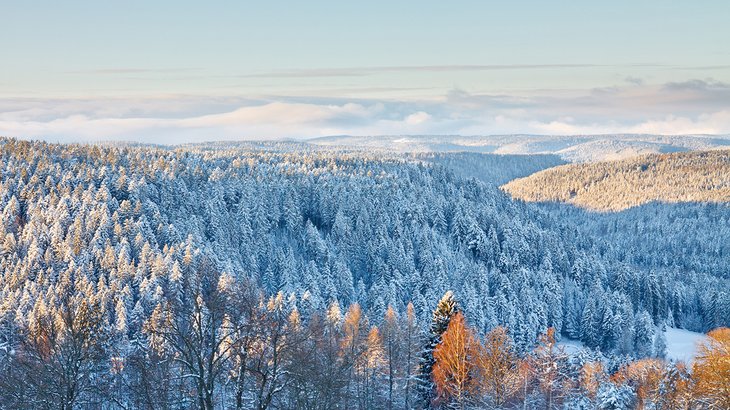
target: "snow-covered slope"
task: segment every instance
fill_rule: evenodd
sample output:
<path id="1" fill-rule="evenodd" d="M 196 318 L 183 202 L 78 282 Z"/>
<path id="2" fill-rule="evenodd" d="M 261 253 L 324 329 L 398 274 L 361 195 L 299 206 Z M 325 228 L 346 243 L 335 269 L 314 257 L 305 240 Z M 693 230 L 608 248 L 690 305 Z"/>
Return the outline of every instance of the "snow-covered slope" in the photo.
<path id="1" fill-rule="evenodd" d="M 696 357 L 698 344 L 699 343 L 706 340 L 707 336 L 703 334 L 682 329 L 672 328 L 667 328 L 665 333 L 667 344 L 667 351 L 666 358 L 670 360 L 690 362 Z"/>
<path id="2" fill-rule="evenodd" d="M 730 202 L 730 150 L 714 150 L 681 153 L 648 155 L 622 160 L 560 166 L 541 171 L 524 178 L 513 180 L 502 187 L 514 197 L 531 202 L 563 202 L 590 209 L 604 211 L 618 211 L 656 201 L 669 203 L 704 202 L 725 203 Z"/>
<path id="3" fill-rule="evenodd" d="M 704 334 L 683 329 L 667 327 L 665 332 L 666 344 L 666 359 L 673 361 L 681 361 L 690 364 L 698 354 L 698 344 L 706 340 L 707 336 Z M 585 344 L 577 340 L 564 338 L 557 344 L 562 347 L 567 354 L 574 355 L 586 348 Z"/>

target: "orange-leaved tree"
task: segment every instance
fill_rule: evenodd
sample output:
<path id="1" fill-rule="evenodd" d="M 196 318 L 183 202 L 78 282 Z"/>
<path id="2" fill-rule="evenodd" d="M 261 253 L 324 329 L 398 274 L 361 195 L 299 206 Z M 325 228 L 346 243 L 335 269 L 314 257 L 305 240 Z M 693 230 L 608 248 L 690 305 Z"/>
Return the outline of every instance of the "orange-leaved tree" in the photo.
<path id="1" fill-rule="evenodd" d="M 559 397 L 567 381 L 567 377 L 563 370 L 567 362 L 567 355 L 562 347 L 557 344 L 555 336 L 555 328 L 549 327 L 546 332 L 539 337 L 539 343 L 533 353 L 532 357 L 529 361 L 536 374 L 540 388 L 545 395 L 548 408 L 553 408 L 553 404 Z"/>
<path id="2" fill-rule="evenodd" d="M 699 345 L 698 354 L 693 367 L 693 375 L 695 379 L 696 397 L 713 408 L 730 409 L 730 328 L 722 327 L 708 333 L 708 339 Z"/>
<path id="3" fill-rule="evenodd" d="M 623 384 L 627 384 L 633 387 L 636 392 L 637 400 L 637 406 L 642 409 L 646 404 L 655 402 L 660 394 L 660 389 L 666 368 L 666 364 L 663 360 L 651 358 L 647 358 L 630 362 L 619 369 L 611 378 L 614 383 L 619 385 Z"/>
<path id="4" fill-rule="evenodd" d="M 486 334 L 483 347 L 476 358 L 479 376 L 479 382 L 483 390 L 489 397 L 495 406 L 500 407 L 506 403 L 509 398 L 517 392 L 521 385 L 519 369 L 520 359 L 514 349 L 514 345 L 505 328 L 500 325 Z"/>
<path id="5" fill-rule="evenodd" d="M 677 410 L 681 410 L 699 407 L 699 402 L 695 401 L 693 395 L 693 380 L 690 372 L 686 365 L 682 362 L 667 364 L 660 386 L 661 394 L 658 395 L 654 404 L 656 409 Z"/>
<path id="6" fill-rule="evenodd" d="M 481 355 L 481 346 L 474 332 L 465 322 L 464 316 L 459 311 L 452 318 L 446 330 L 443 334 L 441 343 L 434 350 L 435 363 L 433 369 L 433 378 L 435 382 L 438 394 L 437 400 L 442 404 L 455 405 L 459 408 L 463 409 L 476 398 L 479 388 L 479 381 L 476 375 L 476 363 L 475 358 Z"/>
<path id="7" fill-rule="evenodd" d="M 580 388 L 586 396 L 592 400 L 595 399 L 597 393 L 600 386 L 606 379 L 606 375 L 601 361 L 591 361 L 583 364 L 579 373 L 578 383 Z"/>

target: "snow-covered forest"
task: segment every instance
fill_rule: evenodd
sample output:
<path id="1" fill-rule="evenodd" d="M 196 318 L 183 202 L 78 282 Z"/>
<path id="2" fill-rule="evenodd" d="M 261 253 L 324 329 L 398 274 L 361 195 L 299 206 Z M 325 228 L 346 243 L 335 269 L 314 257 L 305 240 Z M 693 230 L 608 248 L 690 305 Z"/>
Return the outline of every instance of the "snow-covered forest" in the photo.
<path id="1" fill-rule="evenodd" d="M 528 201 L 552 201 L 567 202 L 584 208 L 606 211 L 622 210 L 656 201 L 668 203 L 707 202 L 727 203 L 730 199 L 730 150 L 721 150 L 688 152 L 640 156 L 618 161 L 566 165 L 545 170 L 510 182 L 504 186 L 505 190 L 515 197 Z"/>
<path id="2" fill-rule="evenodd" d="M 662 329 L 671 326 L 704 333 L 730 324 L 730 209 L 726 204 L 651 205 L 600 216 L 560 205 L 541 206 L 514 200 L 497 187 L 505 181 L 561 162 L 553 156 L 511 161 L 511 170 L 469 174 L 479 154 L 400 155 L 275 144 L 166 147 L 111 145 L 63 145 L 2 139 L 0 147 L 0 408 L 202 408 L 309 408 L 425 408 L 429 406 L 494 407 L 529 406 L 583 408 L 665 407 L 666 399 L 692 407 L 727 405 L 726 386 L 713 384 L 711 354 L 691 365 L 662 362 L 666 343 Z M 568 356 L 555 343 L 563 338 L 582 342 L 588 350 Z M 461 377 L 443 363 L 481 357 Z M 729 344 L 730 337 L 720 329 L 708 340 L 707 352 Z M 484 156 L 486 163 L 505 164 L 500 157 Z M 506 381 L 504 386 L 493 386 L 495 378 Z M 447 350 L 449 340 L 462 349 Z"/>

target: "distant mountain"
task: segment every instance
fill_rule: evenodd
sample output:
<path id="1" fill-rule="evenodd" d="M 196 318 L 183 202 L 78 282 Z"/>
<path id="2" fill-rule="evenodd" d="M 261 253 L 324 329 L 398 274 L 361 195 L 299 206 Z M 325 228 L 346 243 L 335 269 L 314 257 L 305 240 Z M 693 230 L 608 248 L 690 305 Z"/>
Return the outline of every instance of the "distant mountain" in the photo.
<path id="1" fill-rule="evenodd" d="M 604 211 L 621 210 L 655 201 L 672 203 L 683 202 L 730 202 L 730 150 L 719 150 L 699 152 L 649 155 L 618 161 L 565 165 L 541 171 L 527 177 L 515 180 L 503 186 L 504 190 L 516 198 L 534 202 L 565 202 L 591 209 Z"/>
<path id="2" fill-rule="evenodd" d="M 393 152 L 469 152 L 503 154 L 554 154 L 569 162 L 586 162 L 623 159 L 645 154 L 663 153 L 730 148 L 730 136 L 687 135 L 683 136 L 638 135 L 611 135 L 552 136 L 538 135 L 448 136 L 336 136 L 310 139 L 308 143 L 321 146 L 387 150 Z"/>

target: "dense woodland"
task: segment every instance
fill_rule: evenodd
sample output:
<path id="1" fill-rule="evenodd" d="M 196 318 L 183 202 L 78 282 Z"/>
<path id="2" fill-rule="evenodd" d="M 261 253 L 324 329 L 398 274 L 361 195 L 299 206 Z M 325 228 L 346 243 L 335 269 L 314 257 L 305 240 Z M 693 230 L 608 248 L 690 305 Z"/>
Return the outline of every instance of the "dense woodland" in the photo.
<path id="1" fill-rule="evenodd" d="M 684 202 L 714 202 L 727 203 L 730 198 L 730 150 L 711 151 L 665 154 L 655 154 L 617 161 L 567 165 L 544 170 L 524 178 L 513 181 L 505 185 L 505 190 L 517 198 L 530 201 L 566 202 L 590 209 L 606 211 L 611 210 L 621 210 L 655 201 L 671 203 Z"/>
<path id="2" fill-rule="evenodd" d="M 730 324 L 728 207 L 720 206 L 674 211 L 616 214 L 616 220 L 599 219 L 591 226 L 572 224 L 567 211 L 542 208 L 510 199 L 486 176 L 481 180 L 452 171 L 456 158 L 443 163 L 416 157 L 316 149 L 304 151 L 273 143 L 262 147 L 224 146 L 151 147 L 63 145 L 0 139 L 0 408 L 272 408 L 397 408 L 522 406 L 628 408 L 655 404 L 668 390 L 686 392 L 677 402 L 692 407 L 714 404 L 723 390 L 681 364 L 664 364 L 663 326 L 674 326 L 704 332 Z M 577 357 L 565 356 L 554 342 L 563 338 L 579 340 L 590 349 Z M 454 389 L 455 374 L 443 363 L 463 361 L 480 365 L 467 371 Z M 647 378 L 630 372 L 639 362 L 654 371 L 656 386 L 643 388 Z M 508 391 L 496 391 L 493 370 L 516 377 Z M 496 370 L 488 364 L 509 355 L 507 369 Z M 451 336 L 459 340 L 456 354 L 444 347 Z M 703 243 L 671 242 L 682 234 Z M 587 388 L 585 365 L 596 371 Z M 723 349 L 724 329 L 712 339 Z M 679 214 L 695 222 L 683 226 Z M 542 374 L 543 369 L 559 369 L 559 373 Z M 654 234 L 675 235 L 654 241 Z M 684 383 L 682 390 L 666 383 Z"/>
<path id="3" fill-rule="evenodd" d="M 454 153 L 425 153 L 413 154 L 414 158 L 434 163 L 449 169 L 457 176 L 465 178 L 475 178 L 490 184 L 502 185 L 514 179 L 524 177 L 545 169 L 565 164 L 561 158 L 555 155 L 505 155 L 470 153 L 466 152 Z"/>

